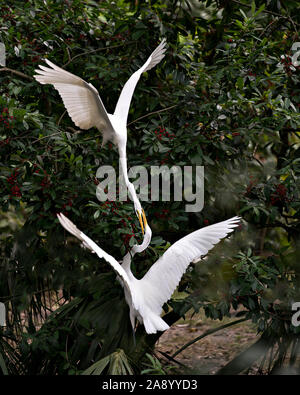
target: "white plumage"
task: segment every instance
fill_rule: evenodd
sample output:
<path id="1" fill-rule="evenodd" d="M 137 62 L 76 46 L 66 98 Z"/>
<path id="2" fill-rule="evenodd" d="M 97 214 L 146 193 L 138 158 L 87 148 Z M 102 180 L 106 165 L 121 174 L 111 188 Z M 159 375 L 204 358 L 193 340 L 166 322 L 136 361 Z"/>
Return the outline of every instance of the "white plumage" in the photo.
<path id="1" fill-rule="evenodd" d="M 172 245 L 152 266 L 140 281 L 134 277 L 130 269 L 131 259 L 136 252 L 140 252 L 147 247 L 151 239 L 151 231 L 146 222 L 144 241 L 141 246 L 134 246 L 131 251 L 126 254 L 121 265 L 110 255 L 105 252 L 87 236 L 82 232 L 67 218 L 62 214 L 58 214 L 58 219 L 63 227 L 80 240 L 100 257 L 105 259 L 112 267 L 118 276 L 124 288 L 125 298 L 130 310 L 130 318 L 133 329 L 135 326 L 135 319 L 144 324 L 147 333 L 155 333 L 158 331 L 163 331 L 169 328 L 167 324 L 160 316 L 163 304 L 168 301 L 179 283 L 183 275 L 192 261 L 206 255 L 209 250 L 223 238 L 233 231 L 238 225 L 241 219 L 237 216 L 227 220 L 200 229 L 184 237 Z"/>
<path id="2" fill-rule="evenodd" d="M 35 79 L 42 84 L 52 84 L 58 91 L 69 114 L 75 125 L 84 130 L 95 127 L 103 133 L 103 145 L 106 141 L 110 140 L 118 146 L 119 154 L 123 173 L 127 187 L 134 202 L 134 207 L 143 230 L 142 217 L 142 208 L 136 194 L 133 184 L 129 182 L 127 171 L 127 158 L 126 154 L 127 132 L 126 128 L 128 113 L 133 93 L 137 83 L 142 73 L 149 70 L 155 66 L 161 61 L 165 54 L 166 48 L 166 41 L 164 38 L 141 68 L 134 73 L 125 84 L 117 103 L 114 114 L 108 114 L 96 89 L 92 84 L 88 83 L 79 77 L 57 66 L 46 58 L 45 61 L 50 67 L 39 65 L 40 69 L 36 69 Z"/>

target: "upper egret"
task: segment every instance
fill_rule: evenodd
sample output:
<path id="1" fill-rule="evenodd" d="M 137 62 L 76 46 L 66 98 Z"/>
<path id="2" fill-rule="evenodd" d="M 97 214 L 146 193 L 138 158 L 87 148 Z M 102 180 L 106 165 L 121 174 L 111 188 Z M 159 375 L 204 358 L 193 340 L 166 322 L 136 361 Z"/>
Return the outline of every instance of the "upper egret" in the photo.
<path id="1" fill-rule="evenodd" d="M 135 327 L 135 319 L 144 324 L 145 329 L 148 334 L 155 333 L 158 331 L 163 331 L 169 328 L 167 324 L 160 316 L 163 304 L 168 301 L 179 283 L 182 276 L 185 272 L 191 262 L 207 254 L 210 249 L 223 238 L 230 233 L 239 225 L 240 217 L 236 216 L 230 219 L 200 229 L 184 237 L 172 245 L 156 262 L 140 280 L 136 279 L 132 273 L 130 267 L 132 257 L 140 246 L 134 246 L 130 252 L 126 254 L 121 265 L 110 255 L 103 251 L 100 247 L 81 231 L 67 218 L 62 214 L 58 214 L 58 218 L 62 226 L 68 231 L 79 239 L 100 257 L 105 259 L 112 267 L 120 279 L 124 289 L 125 298 L 130 310 L 130 319 L 133 330 Z M 144 238 L 145 245 L 151 241 Z M 148 230 L 147 222 L 145 222 L 146 234 Z"/>
<path id="2" fill-rule="evenodd" d="M 75 124 L 80 128 L 85 130 L 94 127 L 101 131 L 103 135 L 103 145 L 106 141 L 110 140 L 117 145 L 119 153 L 121 165 L 126 185 L 134 202 L 135 210 L 143 232 L 142 208 L 135 191 L 133 184 L 129 181 L 127 171 L 127 158 L 126 154 L 127 132 L 126 125 L 130 104 L 135 87 L 142 73 L 151 69 L 159 63 L 164 56 L 166 49 L 166 41 L 164 38 L 141 68 L 136 71 L 129 79 L 124 86 L 117 103 L 114 114 L 108 114 L 96 89 L 96 88 L 79 77 L 57 66 L 46 58 L 45 61 L 51 68 L 39 65 L 40 69 L 35 70 L 37 74 L 33 77 L 42 84 L 52 84 L 58 91 L 61 97 L 69 115 Z"/>

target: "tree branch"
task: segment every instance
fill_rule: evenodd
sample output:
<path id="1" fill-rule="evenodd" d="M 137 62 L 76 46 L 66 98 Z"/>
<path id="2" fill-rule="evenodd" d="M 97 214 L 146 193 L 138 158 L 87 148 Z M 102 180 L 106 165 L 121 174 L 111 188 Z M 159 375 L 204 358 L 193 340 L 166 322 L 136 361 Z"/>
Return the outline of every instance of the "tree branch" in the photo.
<path id="1" fill-rule="evenodd" d="M 219 370 L 216 374 L 219 375 L 236 375 L 246 369 L 250 368 L 253 364 L 255 362 L 260 358 L 265 356 L 267 352 L 272 346 L 275 342 L 273 338 L 268 336 L 264 333 L 259 340 L 232 360 L 226 365 Z"/>
<path id="2" fill-rule="evenodd" d="M 171 106 L 157 111 L 151 112 L 138 118 L 127 124 L 127 126 L 128 126 L 134 123 L 151 115 L 160 113 L 166 111 L 175 107 L 179 105 L 177 104 Z"/>
<path id="3" fill-rule="evenodd" d="M 0 68 L 0 72 L 4 71 L 9 72 L 16 75 L 20 76 L 20 77 L 28 79 L 32 81 L 33 79 L 34 81 L 34 78 L 28 75 L 16 70 L 10 68 L 4 67 L 2 68 Z"/>
<path id="4" fill-rule="evenodd" d="M 116 45 L 112 46 L 104 47 L 93 50 L 87 51 L 80 54 L 75 55 L 74 57 L 70 58 L 68 62 L 63 65 L 62 68 L 64 68 L 74 60 L 79 57 L 102 51 L 128 45 L 134 43 L 138 42 L 136 41 L 129 41 L 129 42 Z"/>
<path id="5" fill-rule="evenodd" d="M 205 337 L 218 331 L 226 328 L 240 323 L 246 321 L 250 319 L 248 318 L 241 318 L 243 319 L 236 320 L 218 327 L 213 329 L 208 330 L 201 335 L 199 336 L 187 343 L 178 350 L 172 355 L 172 358 L 174 358 L 188 347 L 193 344 Z"/>
<path id="6" fill-rule="evenodd" d="M 294 22 L 292 18 L 289 16 L 285 16 L 281 14 L 271 11 L 265 9 L 261 11 L 263 12 L 277 17 L 279 17 L 288 20 L 291 22 L 295 30 L 297 31 L 295 27 L 298 26 L 300 26 L 298 23 Z M 251 4 L 245 4 L 237 0 L 232 0 L 232 2 L 240 5 L 243 6 L 250 8 L 252 7 Z"/>

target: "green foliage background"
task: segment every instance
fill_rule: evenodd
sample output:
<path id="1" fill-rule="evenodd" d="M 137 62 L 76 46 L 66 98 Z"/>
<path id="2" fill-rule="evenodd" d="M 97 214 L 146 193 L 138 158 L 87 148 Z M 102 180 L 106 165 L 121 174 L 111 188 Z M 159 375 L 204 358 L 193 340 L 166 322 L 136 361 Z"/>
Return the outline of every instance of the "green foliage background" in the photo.
<path id="1" fill-rule="evenodd" d="M 143 204 L 153 232 L 151 247 L 133 261 L 133 271 L 139 278 L 173 241 L 201 227 L 239 214 L 245 219 L 232 238 L 216 247 L 206 260 L 190 267 L 179 287 L 179 292 L 166 306 L 166 320 L 171 324 L 190 311 L 197 312 L 203 308 L 207 316 L 216 319 L 235 315 L 234 311 L 242 306 L 245 317 L 255 321 L 266 347 L 259 350 L 258 360 L 280 344 L 276 358 L 270 359 L 269 373 L 281 366 L 290 346 L 292 363 L 297 360 L 299 329 L 291 325 L 291 302 L 299 300 L 299 108 L 300 104 L 299 69 L 291 64 L 292 45 L 299 40 L 300 13 L 298 1 L 270 1 L 265 9 L 265 2 L 168 0 L 148 1 L 71 1 L 37 0 L 32 1 L 1 1 L 0 34 L 6 49 L 6 67 L 0 68 L 0 161 L 1 241 L 0 300 L 7 306 L 7 326 L 1 329 L 0 364 L 3 374 L 79 374 L 99 360 L 87 373 L 140 373 L 143 360 L 159 336 L 148 336 L 139 327 L 135 349 L 122 290 L 108 266 L 80 247 L 76 240 L 64 233 L 56 218 L 56 213 L 64 212 L 107 252 L 120 260 L 130 246 L 142 239 L 131 202 L 102 204 L 95 198 L 98 166 L 108 164 L 118 168 L 118 152 L 110 143 L 101 149 L 101 136 L 97 130 L 80 131 L 72 123 L 58 94 L 52 86 L 42 86 L 33 79 L 34 70 L 45 58 L 92 83 L 99 91 L 108 112 L 113 112 L 122 87 L 128 78 L 147 58 L 163 37 L 167 39 L 168 49 L 164 60 L 154 69 L 143 75 L 136 88 L 129 114 L 127 151 L 129 165 L 205 165 L 205 206 L 199 214 L 184 212 L 185 202 L 151 202 Z M 230 370 L 236 374 L 246 366 Z"/>

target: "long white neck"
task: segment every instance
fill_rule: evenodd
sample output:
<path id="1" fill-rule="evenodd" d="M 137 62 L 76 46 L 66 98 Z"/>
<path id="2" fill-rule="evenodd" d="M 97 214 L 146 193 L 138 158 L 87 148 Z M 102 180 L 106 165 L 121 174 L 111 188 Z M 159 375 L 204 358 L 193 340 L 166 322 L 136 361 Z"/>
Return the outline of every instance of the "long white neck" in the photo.
<path id="1" fill-rule="evenodd" d="M 139 200 L 136 194 L 136 192 L 133 184 L 129 181 L 127 169 L 127 160 L 126 156 L 122 156 L 122 152 L 125 150 L 119 150 L 119 157 L 122 173 L 124 177 L 125 183 L 131 197 L 134 203 L 134 207 L 137 212 L 137 209 L 140 213 L 142 212 L 142 208 Z"/>
<path id="2" fill-rule="evenodd" d="M 152 232 L 150 226 L 146 225 L 144 237 L 142 244 L 138 245 L 134 245 L 131 250 L 131 251 L 127 252 L 127 253 L 124 257 L 121 265 L 122 267 L 128 275 L 133 276 L 131 272 L 131 261 L 134 256 L 136 253 L 140 253 L 146 249 L 149 245 L 151 241 Z"/>
<path id="3" fill-rule="evenodd" d="M 124 257 L 122 261 L 121 267 L 124 269 L 130 280 L 135 279 L 131 271 L 131 262 L 132 256 L 130 250 Z"/>
<path id="4" fill-rule="evenodd" d="M 131 256 L 133 257 L 136 253 L 140 253 L 147 249 L 151 241 L 152 233 L 151 229 L 147 223 L 145 230 L 143 241 L 142 244 L 133 246 L 131 252 Z"/>
<path id="5" fill-rule="evenodd" d="M 129 183 L 127 167 L 127 160 L 126 156 L 121 156 L 121 153 L 119 149 L 119 157 L 121 168 L 125 181 L 126 185 Z"/>

